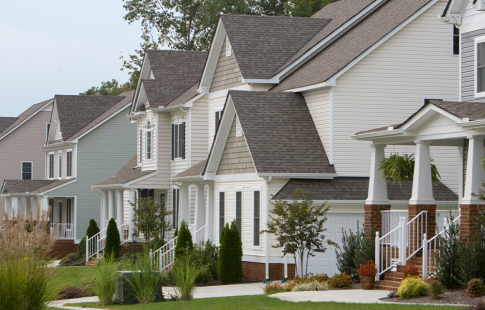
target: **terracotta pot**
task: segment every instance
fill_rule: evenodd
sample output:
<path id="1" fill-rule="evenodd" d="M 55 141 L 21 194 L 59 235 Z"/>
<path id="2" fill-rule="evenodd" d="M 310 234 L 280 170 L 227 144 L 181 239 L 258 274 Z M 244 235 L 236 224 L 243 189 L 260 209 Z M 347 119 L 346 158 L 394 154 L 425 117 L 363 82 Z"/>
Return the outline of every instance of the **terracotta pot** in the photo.
<path id="1" fill-rule="evenodd" d="M 364 290 L 370 290 L 374 289 L 375 281 L 375 277 L 371 276 L 361 276 L 360 278 L 363 291 Z"/>

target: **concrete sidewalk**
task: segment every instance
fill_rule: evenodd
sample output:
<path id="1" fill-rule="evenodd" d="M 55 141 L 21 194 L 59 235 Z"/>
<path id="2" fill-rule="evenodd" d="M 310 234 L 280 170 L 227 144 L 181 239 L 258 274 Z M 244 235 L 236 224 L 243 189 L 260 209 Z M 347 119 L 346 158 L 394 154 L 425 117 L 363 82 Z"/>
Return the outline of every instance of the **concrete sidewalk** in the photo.
<path id="1" fill-rule="evenodd" d="M 386 303 L 378 300 L 387 296 L 389 292 L 380 290 L 330 290 L 328 291 L 320 291 L 298 292 L 291 292 L 274 294 L 269 296 L 270 297 L 292 302 L 301 302 L 305 301 L 320 302 L 334 302 L 357 303 Z"/>

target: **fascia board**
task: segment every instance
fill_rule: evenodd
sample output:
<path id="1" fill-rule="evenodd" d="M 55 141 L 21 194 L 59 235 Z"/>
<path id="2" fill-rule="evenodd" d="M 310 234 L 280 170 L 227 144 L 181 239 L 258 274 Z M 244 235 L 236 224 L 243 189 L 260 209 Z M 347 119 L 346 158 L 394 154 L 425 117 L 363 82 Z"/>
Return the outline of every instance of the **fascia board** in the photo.
<path id="1" fill-rule="evenodd" d="M 76 182 L 77 180 L 78 179 L 73 179 L 72 181 L 65 183 L 50 189 L 43 192 L 37 193 L 36 194 L 40 196 L 44 195 L 50 192 L 58 189 L 71 184 Z"/>
<path id="2" fill-rule="evenodd" d="M 371 141 L 375 140 L 375 139 L 391 137 L 396 136 L 402 136 L 404 132 L 404 130 L 400 129 L 393 129 L 395 130 L 391 130 L 376 132 L 368 133 L 366 134 L 352 135 L 351 138 L 356 140 Z"/>
<path id="3" fill-rule="evenodd" d="M 210 85 L 212 81 L 216 66 L 219 58 L 219 54 L 215 55 L 218 51 L 220 53 L 226 32 L 220 17 L 219 18 L 217 26 L 213 41 L 211 45 L 204 69 L 201 78 L 199 85 L 198 92 L 201 93 L 209 93 Z"/>
<path id="4" fill-rule="evenodd" d="M 326 81 L 325 82 L 298 88 L 286 90 L 286 92 L 300 92 L 313 91 L 326 88 L 335 87 L 336 85 L 336 79 L 330 79 Z"/>
<path id="5" fill-rule="evenodd" d="M 459 123 L 463 122 L 463 119 L 456 116 L 432 104 L 429 104 L 423 108 L 417 113 L 400 126 L 400 129 L 406 130 L 408 129 L 418 121 L 422 118 L 426 116 L 430 111 L 433 111 L 446 117 L 449 118 L 457 123 Z"/>
<path id="6" fill-rule="evenodd" d="M 245 84 L 279 84 L 280 80 L 280 78 L 276 77 L 268 79 L 246 79 L 242 78 L 242 83 Z"/>
<path id="7" fill-rule="evenodd" d="M 138 81 L 136 91 L 135 89 L 134 100 L 131 102 L 133 103 L 137 102 L 138 95 L 140 90 L 141 83 L 143 78 L 143 75 L 146 69 L 146 65 L 147 66 L 151 67 L 150 66 L 149 62 L 146 51 L 144 57 L 144 58 L 142 66 L 140 70 L 140 76 Z M 135 111 L 136 109 L 135 105 L 133 104 L 131 109 L 130 111 L 131 113 Z"/>
<path id="8" fill-rule="evenodd" d="M 179 109 L 182 107 L 188 108 L 192 108 L 194 102 L 202 97 L 207 94 L 201 93 L 200 93 L 182 105 L 171 107 L 165 108 L 167 107 L 160 106 L 157 108 L 151 108 L 152 111 L 157 112 L 162 112 L 169 111 L 177 109 Z"/>
<path id="9" fill-rule="evenodd" d="M 337 174 L 331 173 L 258 173 L 258 177 L 259 176 L 263 178 L 267 177 L 278 178 L 296 178 L 315 179 L 332 179 L 338 176 Z"/>
<path id="10" fill-rule="evenodd" d="M 158 175 L 158 171 L 156 171 L 154 172 L 149 174 L 131 181 L 121 184 L 122 187 L 127 187 L 133 184 L 144 180 L 151 177 Z"/>

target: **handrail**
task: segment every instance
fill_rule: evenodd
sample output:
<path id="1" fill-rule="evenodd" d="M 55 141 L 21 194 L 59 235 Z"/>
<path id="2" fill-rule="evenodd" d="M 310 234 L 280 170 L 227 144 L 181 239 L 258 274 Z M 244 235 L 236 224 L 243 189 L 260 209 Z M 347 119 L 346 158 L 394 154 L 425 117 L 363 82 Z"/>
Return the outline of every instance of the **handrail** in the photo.
<path id="1" fill-rule="evenodd" d="M 395 267 L 403 261 L 404 257 L 404 251 L 402 251 L 404 238 L 403 238 L 405 226 L 405 217 L 400 217 L 398 226 L 382 237 L 379 237 L 379 232 L 376 232 L 375 245 L 375 261 L 377 269 L 376 281 L 379 281 L 381 275 L 391 269 Z"/>
<path id="2" fill-rule="evenodd" d="M 98 260 L 102 255 L 101 251 L 103 251 L 105 247 L 106 239 L 107 227 L 103 229 L 95 235 L 90 238 L 86 238 L 86 262 L 88 262 L 90 258 L 96 255 Z M 120 233 L 120 237 L 121 245 L 125 243 L 130 238 L 129 233 L 128 234 L 125 233 L 126 229 L 124 228 L 128 228 L 128 233 L 129 231 L 129 225 L 127 221 L 117 227 Z"/>
<path id="3" fill-rule="evenodd" d="M 406 257 L 406 261 L 413 256 L 423 248 L 422 238 L 423 234 L 427 234 L 427 217 L 428 211 L 422 211 L 411 220 L 407 224 L 407 241 L 403 244 L 408 245 L 407 249 L 407 253 L 410 253 Z M 406 251 L 406 248 L 403 249 Z"/>

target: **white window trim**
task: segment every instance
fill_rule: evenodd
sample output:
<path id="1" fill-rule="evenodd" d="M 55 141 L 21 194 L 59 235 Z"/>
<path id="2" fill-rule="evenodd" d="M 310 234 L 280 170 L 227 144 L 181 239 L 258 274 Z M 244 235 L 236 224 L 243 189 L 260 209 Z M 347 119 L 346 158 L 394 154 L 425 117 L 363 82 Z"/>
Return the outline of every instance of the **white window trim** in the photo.
<path id="1" fill-rule="evenodd" d="M 235 190 L 235 198 L 234 203 L 235 201 L 234 209 L 235 213 L 234 215 L 234 219 L 236 219 L 236 224 L 237 222 L 237 209 L 236 198 L 237 192 L 241 192 L 241 227 L 240 236 L 242 241 L 244 240 L 243 236 L 244 226 L 244 188 L 242 187 L 236 187 Z"/>
<path id="2" fill-rule="evenodd" d="M 20 179 L 23 180 L 23 164 L 26 163 L 31 163 L 31 180 L 35 179 L 33 177 L 33 162 L 31 161 L 22 161 L 21 164 L 21 174 Z"/>
<path id="3" fill-rule="evenodd" d="M 49 152 L 47 158 L 48 163 L 47 164 L 48 169 L 47 170 L 47 179 L 51 179 L 49 180 L 55 179 L 55 170 L 53 166 L 52 169 L 52 173 L 53 171 L 52 177 L 50 176 L 51 166 L 51 162 L 50 157 L 52 154 L 53 158 L 52 165 L 55 165 L 55 156 L 54 152 Z"/>
<path id="4" fill-rule="evenodd" d="M 148 115 L 147 118 L 145 128 L 145 153 L 144 151 L 145 155 L 144 161 L 150 162 L 154 160 L 153 151 L 153 132 L 154 132 L 153 128 L 154 124 L 148 119 L 151 118 L 151 115 Z M 147 149 L 149 145 L 147 140 L 148 134 L 149 131 L 150 133 L 150 158 L 147 158 L 148 154 Z"/>
<path id="5" fill-rule="evenodd" d="M 485 43 L 485 36 L 481 36 L 483 37 L 478 37 L 474 39 L 474 55 L 475 53 L 474 62 L 474 97 L 476 98 L 480 98 L 485 97 L 485 91 L 479 92 L 477 92 L 478 85 L 477 84 L 477 79 L 478 59 L 478 44 L 483 43 Z"/>
<path id="6" fill-rule="evenodd" d="M 459 39 L 458 48 L 459 53 L 458 54 L 454 54 L 453 50 L 454 44 L 454 28 L 456 27 L 455 24 L 451 24 L 452 41 L 452 45 L 451 56 L 459 57 L 461 54 L 462 53 L 461 48 L 461 34 L 460 31 L 458 35 Z M 460 30 L 458 27 L 458 31 Z"/>
<path id="7" fill-rule="evenodd" d="M 74 178 L 74 164 L 73 149 L 67 149 L 66 152 L 66 177 L 67 179 L 71 179 Z M 68 176 L 68 153 L 71 152 L 71 176 Z"/>
<path id="8" fill-rule="evenodd" d="M 220 246 L 220 237 L 222 230 L 221 232 L 220 225 L 220 193 L 223 192 L 224 194 L 224 227 L 225 227 L 227 220 L 227 195 L 226 188 L 219 188 L 217 192 L 218 194 L 217 198 L 218 200 L 217 210 L 218 214 L 217 220 L 218 234 L 217 233 L 218 245 Z"/>
<path id="9" fill-rule="evenodd" d="M 58 173 L 58 179 L 62 179 L 62 163 L 63 165 L 62 158 L 62 154 L 63 154 L 62 150 L 58 152 L 58 165 L 57 165 L 59 170 Z"/>
<path id="10" fill-rule="evenodd" d="M 186 148 L 185 153 L 185 159 L 182 158 L 181 154 L 180 141 L 176 140 L 173 144 L 177 149 L 177 156 L 174 156 L 173 162 L 174 161 L 186 161 L 188 157 L 187 150 L 187 128 L 185 128 L 185 136 L 186 134 L 185 145 Z M 174 116 L 176 117 L 172 117 L 172 124 L 179 127 L 177 130 L 176 139 L 179 137 L 180 126 L 184 123 L 184 116 Z M 170 139 L 172 139 L 172 136 L 170 136 Z"/>
<path id="11" fill-rule="evenodd" d="M 261 187 L 259 186 L 254 186 L 253 189 L 253 193 L 252 198 L 253 204 L 252 225 L 251 223 L 252 229 L 252 234 L 251 232 L 252 237 L 252 241 L 251 242 L 253 251 L 254 250 L 262 251 L 261 240 L 261 234 L 259 235 L 260 239 L 259 237 L 260 243 L 259 241 L 259 246 L 255 246 L 254 243 L 254 199 L 254 193 L 257 191 L 259 191 L 260 195 L 260 204 L 259 208 L 260 218 L 259 216 L 260 222 L 260 227 L 259 231 L 261 232 L 261 192 L 262 194 Z"/>

